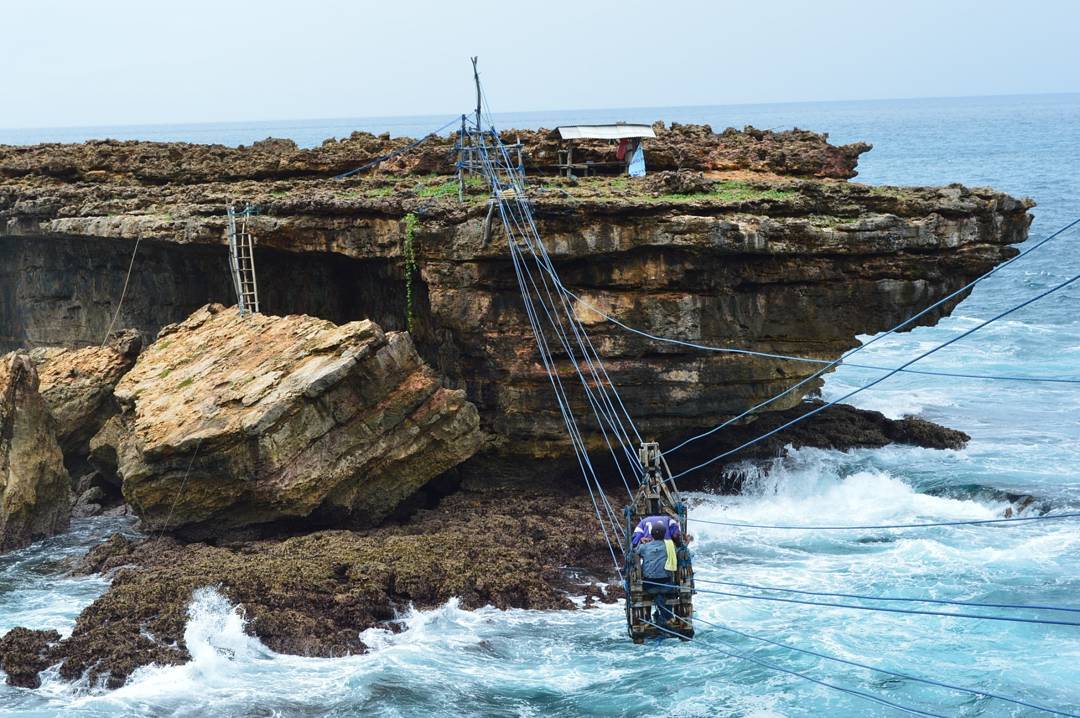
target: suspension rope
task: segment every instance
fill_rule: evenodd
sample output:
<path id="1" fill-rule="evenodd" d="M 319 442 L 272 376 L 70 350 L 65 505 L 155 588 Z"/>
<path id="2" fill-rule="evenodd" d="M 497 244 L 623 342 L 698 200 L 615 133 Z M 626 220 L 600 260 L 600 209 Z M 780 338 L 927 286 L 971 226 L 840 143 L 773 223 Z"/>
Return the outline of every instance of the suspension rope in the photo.
<path id="1" fill-rule="evenodd" d="M 598 414 L 602 412 L 620 443 L 632 472 L 637 478 L 641 478 L 641 469 L 627 431 L 607 392 L 607 387 L 602 380 L 595 365 L 603 366 L 598 354 L 595 364 L 589 357 L 590 352 L 583 340 L 582 333 L 576 331 L 576 319 L 565 311 L 561 314 L 554 307 L 553 310 L 559 318 L 557 322 L 548 318 L 563 338 L 564 348 L 569 356 L 588 396 L 593 396 L 587 380 L 581 373 L 573 352 L 570 348 L 567 334 L 563 326 L 563 315 L 574 331 L 576 340 L 588 367 L 597 391 L 601 398 L 600 407 L 594 409 Z M 545 293 L 554 306 L 555 301 L 547 284 L 544 282 Z M 534 260 L 539 263 L 539 257 L 529 248 Z M 528 271 L 529 277 L 532 282 L 532 272 Z M 545 275 L 541 273 L 542 282 Z M 612 385 L 612 391 L 617 394 Z M 603 421 L 600 427 L 603 431 Z"/>
<path id="2" fill-rule="evenodd" d="M 134 263 L 141 240 L 141 235 L 137 236 L 133 250 L 126 273 L 119 301 L 99 348 L 104 348 L 119 316 L 126 294 L 131 276 Z"/>
<path id="3" fill-rule="evenodd" d="M 894 375 L 904 368 L 953 344 L 990 324 L 1074 283 L 1080 279 L 1080 273 L 992 317 L 913 358 L 897 368 L 867 384 L 860 386 L 838 398 L 816 407 L 810 411 L 734 448 L 707 460 L 668 479 L 672 480 L 722 459 L 759 442 L 811 417 L 818 413 L 878 384 Z M 710 434 L 731 423 L 732 419 L 682 443 L 678 446 L 684 446 L 691 441 Z"/>
<path id="4" fill-rule="evenodd" d="M 739 348 L 714 346 L 650 333 L 627 324 L 605 312 L 569 289 L 560 283 L 560 290 L 595 314 L 627 331 L 655 341 L 683 346 L 704 351 L 752 356 L 762 358 L 826 365 L 835 364 L 833 360 L 821 359 Z M 941 377 L 1028 382 L 1063 383 L 1080 383 L 1080 378 L 1041 377 L 967 373 L 932 370 L 902 369 L 904 373 Z M 838 364 L 847 367 L 869 370 L 890 371 L 892 367 L 843 361 L 842 357 Z"/>
<path id="5" fill-rule="evenodd" d="M 1080 613 L 1080 608 L 1037 604 L 1015 604 L 923 598 L 883 596 L 877 596 L 848 593 L 815 591 L 771 586 L 767 586 L 727 581 L 703 579 L 695 576 L 695 582 L 733 586 L 762 591 L 769 591 L 828 597 L 850 598 L 877 601 L 924 603 L 944 605 L 955 605 L 971 607 L 1042 610 L 1047 610 Z"/>
<path id="6" fill-rule="evenodd" d="M 581 374 L 567 340 L 562 330 L 560 325 L 556 332 L 564 349 L 571 358 L 571 362 L 574 366 L 585 389 L 585 395 L 594 412 L 598 416 L 605 412 L 603 408 L 597 405 L 586 380 Z M 599 421 L 601 432 L 611 454 L 620 477 L 628 494 L 632 497 L 633 493 L 622 469 L 621 463 L 617 456 L 609 438 L 604 421 Z M 525 273 L 532 287 L 540 301 L 545 314 L 551 326 L 557 326 L 547 306 L 540 297 L 540 293 L 528 268 L 524 267 Z M 518 263 L 523 264 L 523 260 L 520 256 L 519 250 L 512 244 L 510 249 L 515 258 L 516 270 Z"/>
<path id="7" fill-rule="evenodd" d="M 583 461 L 588 468 L 587 481 L 590 475 L 599 489 L 600 485 L 599 479 L 586 450 L 584 441 L 570 407 L 568 398 L 560 376 L 554 367 L 554 362 L 545 333 L 542 331 L 532 298 L 525 285 L 520 265 L 520 257 L 511 249 L 514 262 L 527 313 L 541 357 L 541 361 L 556 392 L 556 397 L 576 451 L 580 453 Z M 608 511 L 617 528 L 619 523 L 613 519 L 614 512 L 609 507 Z"/>
<path id="8" fill-rule="evenodd" d="M 386 154 L 379 156 L 361 166 L 354 169 L 335 176 L 334 180 L 342 180 L 411 150 L 433 137 L 437 136 L 443 131 L 456 124 L 460 121 L 460 117 L 456 117 L 445 124 L 422 137 L 398 149 Z"/>
<path id="9" fill-rule="evenodd" d="M 556 398 L 588 489 L 612 556 L 615 567 L 619 571 L 619 563 L 615 556 L 611 540 L 608 535 L 608 526 L 600 512 L 593 490 L 594 483 L 604 505 L 614 534 L 619 537 L 623 534 L 622 527 L 616 518 L 585 448 L 585 444 L 569 406 L 561 378 L 555 370 L 545 334 L 540 328 L 538 318 L 530 295 L 525 286 L 517 254 L 512 251 L 512 256 L 527 314 L 541 355 L 541 359 L 556 394 Z M 619 548 L 622 552 L 622 542 L 618 541 Z"/>
<path id="10" fill-rule="evenodd" d="M 1071 513 L 1049 514 L 1037 516 L 937 522 L 875 525 L 774 525 L 708 520 L 695 517 L 694 522 L 714 525 L 744 528 L 786 530 L 874 530 L 920 528 L 996 524 L 1009 524 L 1019 522 L 1024 522 L 1072 518 L 1080 517 L 1080 512 L 1069 512 Z"/>
<path id="11" fill-rule="evenodd" d="M 546 248 L 540 238 L 540 234 L 533 215 L 520 169 L 515 167 L 504 144 L 492 124 L 489 132 L 500 155 L 502 167 L 513 190 L 514 204 L 519 208 L 522 221 L 528 224 L 528 232 L 523 232 L 527 248 L 536 256 L 538 250 L 543 262 L 541 266 L 552 278 L 557 289 L 562 286 Z M 595 377 L 605 399 L 610 405 L 610 399 L 607 394 L 609 388 L 617 402 L 627 423 L 640 444 L 642 438 L 627 410 L 585 328 L 576 317 L 574 311 L 560 291 L 560 303 L 569 320 L 579 343 L 584 342 L 583 353 L 588 358 L 591 353 L 596 356 L 595 363 L 603 375 L 606 385 Z M 623 433 L 622 417 L 615 413 Z M 595 375 L 596 370 L 590 360 L 590 368 Z M 486 107 L 486 96 L 481 88 L 482 96 Z M 637 467 L 636 460 L 632 458 L 631 464 Z M 490 122 L 490 108 L 487 108 Z M 486 143 L 483 150 L 486 156 Z"/>
<path id="12" fill-rule="evenodd" d="M 536 323 L 533 307 L 527 293 L 515 258 L 515 267 L 526 310 L 543 363 L 556 396 L 557 402 L 568 431 L 580 469 L 585 479 L 588 492 L 602 530 L 604 538 L 616 569 L 620 571 L 620 565 L 615 553 L 608 531 L 608 525 L 603 516 L 593 491 L 590 473 L 595 480 L 595 473 L 586 452 L 580 451 L 578 444 L 579 437 L 573 417 L 564 402 L 564 395 L 560 377 L 550 369 L 549 354 L 546 350 L 546 340 Z"/>
<path id="13" fill-rule="evenodd" d="M 494 135 L 502 154 L 504 170 L 512 173 L 511 178 L 515 185 L 515 195 L 518 199 L 517 205 L 521 215 L 521 222 L 515 216 L 515 222 L 526 241 L 525 245 L 542 271 L 541 278 L 552 304 L 556 303 L 547 286 L 547 276 L 552 276 L 559 299 L 558 304 L 572 329 L 595 381 L 612 413 L 618 421 L 618 429 L 630 444 L 629 435 L 623 423 L 623 415 L 640 443 L 641 436 L 613 384 L 585 328 L 576 317 L 574 311 L 558 288 L 561 284 L 546 249 L 541 239 L 519 179 L 513 172 L 505 147 L 498 138 Z M 609 388 L 616 398 L 622 411 L 622 417 L 615 409 L 608 394 Z M 635 466 L 637 462 L 634 457 L 632 462 Z M 528 227 L 522 227 L 522 223 L 527 223 Z"/>
<path id="14" fill-rule="evenodd" d="M 632 469 L 637 468 L 633 452 L 628 449 L 625 435 L 620 433 L 618 427 L 601 403 L 594 400 L 589 383 L 581 372 L 574 353 L 570 346 L 570 341 L 560 319 L 556 321 L 552 316 L 551 312 L 533 278 L 532 273 L 519 256 L 531 284 L 550 324 L 555 330 L 564 349 L 567 353 L 590 402 L 606 440 L 608 442 L 605 422 L 611 425 L 623 447 L 628 462 Z M 617 457 L 612 454 L 621 476 L 623 472 Z M 511 246 L 511 252 L 518 252 L 515 242 Z M 593 377 L 599 385 L 597 374 L 593 370 Z M 550 291 L 546 291 L 548 298 L 551 299 Z M 632 494 L 627 484 L 627 492 Z M 608 401 L 608 407 L 613 409 Z M 625 475 L 623 479 L 625 485 Z"/>
<path id="15" fill-rule="evenodd" d="M 740 414 L 707 431 L 691 437 L 663 453 L 669 454 L 689 444 L 725 427 L 788 394 L 811 381 L 816 379 L 851 356 L 905 327 L 929 312 L 963 293 L 977 284 L 1020 259 L 1037 250 L 1053 239 L 1080 223 L 1080 217 L 1065 226 L 1009 260 L 993 268 L 952 293 L 932 304 L 901 323 L 848 352 L 816 372 L 781 392 L 761 402 Z M 1042 294 L 1037 297 L 964 333 L 953 339 L 889 372 L 864 388 L 868 388 L 906 368 L 916 361 L 944 347 L 995 320 L 1046 295 Z M 1080 277 L 1076 277 L 1049 291 L 1056 291 Z"/>
<path id="16" fill-rule="evenodd" d="M 604 383 L 597 368 L 604 366 L 598 354 L 592 346 L 583 327 L 579 328 L 579 323 L 564 305 L 561 313 L 554 308 L 556 303 L 546 279 L 546 274 L 541 271 L 540 276 L 546 295 L 559 319 L 558 322 L 551 321 L 564 339 L 564 348 L 573 361 L 574 353 L 570 350 L 568 334 L 563 327 L 563 316 L 574 333 L 575 339 L 588 368 L 601 400 L 601 405 L 612 429 L 622 445 L 633 472 L 640 477 L 640 467 L 624 424 L 608 394 L 608 384 Z M 588 381 L 582 375 L 575 359 L 574 365 L 587 393 L 591 395 Z M 527 241 L 527 247 L 534 260 L 540 265 L 541 261 L 532 247 L 533 242 Z M 617 397 L 617 392 L 611 384 L 611 390 Z M 522 228 L 515 218 L 515 227 Z M 535 286 L 530 270 L 529 277 Z M 628 422 L 633 425 L 627 413 Z M 596 357 L 594 362 L 592 355 Z"/>
<path id="17" fill-rule="evenodd" d="M 630 443 L 623 416 L 640 444 L 641 436 L 607 371 L 585 328 L 576 317 L 565 297 L 560 290 L 559 295 L 561 306 L 573 331 L 602 398 L 617 421 L 611 427 L 621 441 L 625 440 L 624 449 L 631 467 L 640 480 L 642 471 L 634 450 L 628 447 Z M 481 95 L 488 117 L 490 127 L 488 131 L 501 157 L 501 169 L 506 174 L 514 200 L 509 212 L 522 235 L 526 246 L 545 272 L 541 274 L 542 280 L 545 273 L 551 275 L 557 289 L 561 283 L 539 234 L 526 193 L 521 171 L 511 161 L 507 150 L 494 126 L 485 91 L 480 86 Z M 489 177 L 495 196 L 503 210 L 503 191 L 496 172 L 491 172 Z M 484 158 L 484 169 L 489 172 L 492 166 L 488 157 L 486 142 L 481 141 L 481 152 Z M 609 395 L 610 391 L 622 412 L 616 411 Z M 477 125 L 477 137 L 482 140 L 484 133 L 483 129 Z M 512 210 L 515 205 L 520 213 L 520 220 Z M 526 223 L 529 231 L 525 231 L 521 225 Z M 603 380 L 596 374 L 598 368 Z M 540 261 L 536 249 L 544 260 Z M 583 383 L 588 391 L 587 382 Z M 508 235 L 511 229 L 507 226 Z"/>
<path id="18" fill-rule="evenodd" d="M 603 365 L 579 322 L 563 307 L 570 333 L 566 329 L 562 319 L 554 319 L 535 279 L 524 263 L 522 257 L 517 257 L 518 272 L 523 266 L 549 322 L 556 332 L 585 390 L 603 433 L 607 433 L 605 426 L 610 426 L 622 445 L 629 465 L 640 476 L 640 470 L 633 452 L 629 450 L 626 429 L 607 391 L 617 394 L 612 385 L 605 384 L 597 367 Z M 524 200 L 518 173 L 509 162 L 504 161 L 497 169 L 488 152 L 482 133 L 477 133 L 478 147 L 484 170 L 492 187 L 513 251 L 520 251 L 517 242 L 517 233 L 521 234 L 524 245 L 538 262 L 535 246 L 543 247 L 537 236 L 528 231 L 534 227 L 528 205 Z M 596 388 L 598 398 L 593 397 L 590 383 L 583 375 L 570 339 L 572 333 Z M 557 304 L 548 286 L 545 274 L 540 274 L 545 293 L 553 305 Z M 510 186 L 505 190 L 499 176 L 500 171 L 505 172 Z M 516 201 L 506 202 L 506 193 Z M 555 314 L 561 316 L 556 309 Z"/>
<path id="19" fill-rule="evenodd" d="M 696 616 L 694 621 L 747 638 L 769 644 L 789 650 L 895 677 L 929 685 L 954 690 L 1003 701 L 1070 718 L 1080 718 L 1075 714 L 1067 712 L 981 689 L 966 687 L 881 668 L 876 666 L 830 655 L 816 651 L 802 648 L 778 641 L 755 635 Z"/>
<path id="20" fill-rule="evenodd" d="M 517 174 L 509 162 L 498 169 L 491 160 L 479 126 L 475 136 L 482 170 L 489 184 L 506 232 L 516 276 L 542 363 L 551 383 L 572 444 L 615 568 L 621 574 L 606 522 L 599 507 L 603 504 L 616 536 L 620 535 L 621 529 L 590 460 L 584 439 L 572 413 L 562 380 L 554 365 L 554 360 L 534 302 L 538 303 L 583 386 L 587 399 L 626 487 L 630 491 L 605 426 L 610 426 L 625 452 L 625 430 L 617 415 L 594 365 L 603 363 L 593 347 L 583 343 L 578 324 L 572 314 L 567 317 L 582 356 L 594 380 L 600 399 L 594 397 L 592 387 L 583 374 L 558 310 L 553 313 L 556 303 L 543 273 L 540 278 L 544 288 L 543 294 L 518 246 L 517 232 L 521 234 L 525 246 L 536 259 L 532 247 L 533 239 L 523 227 L 526 218 L 531 219 L 528 205 L 523 201 Z M 507 202 L 499 175 L 500 168 L 506 173 L 515 202 Z M 626 452 L 631 468 L 640 469 L 632 452 Z M 597 502 L 595 492 L 600 494 L 601 502 Z M 589 352 L 590 348 L 595 355 L 595 362 Z"/>
<path id="21" fill-rule="evenodd" d="M 701 644 L 707 648 L 721 654 L 753 663 L 771 670 L 798 677 L 816 684 L 899 710 L 912 715 L 927 716 L 931 718 L 947 718 L 942 715 L 903 705 L 870 693 L 846 687 L 816 678 L 805 673 L 784 667 L 766 660 L 745 654 L 706 644 Z M 689 638 L 669 629 L 646 620 L 643 622 L 674 637 L 701 643 L 700 639 L 694 638 Z"/>
<path id="22" fill-rule="evenodd" d="M 753 595 L 712 589 L 695 588 L 696 592 L 723 595 L 738 598 L 816 606 L 904 614 L 940 616 L 951 618 L 959 618 L 978 619 L 1021 623 L 1080 627 L 1080 622 L 1058 620 L 1054 619 L 1042 619 L 934 611 L 919 609 L 904 609 L 887 607 L 869 606 L 842 603 L 809 601 L 800 599 Z M 642 583 L 656 585 L 667 585 L 647 581 Z"/>

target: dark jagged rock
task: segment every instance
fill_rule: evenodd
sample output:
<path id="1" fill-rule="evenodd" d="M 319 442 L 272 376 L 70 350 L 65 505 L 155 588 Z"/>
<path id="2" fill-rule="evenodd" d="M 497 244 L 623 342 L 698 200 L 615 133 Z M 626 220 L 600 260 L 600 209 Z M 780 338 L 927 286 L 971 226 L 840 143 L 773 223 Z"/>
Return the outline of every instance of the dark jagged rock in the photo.
<path id="1" fill-rule="evenodd" d="M 935 449 L 962 449 L 971 438 L 963 432 L 947 428 L 926 420 L 910 416 L 897 420 L 889 419 L 880 412 L 839 404 L 820 411 L 811 418 L 785 430 L 757 445 L 753 451 L 764 456 L 776 456 L 785 444 L 808 447 L 846 450 L 856 448 L 876 448 L 895 443 Z M 825 402 L 814 400 L 784 412 L 771 412 L 745 424 L 731 427 L 731 438 L 725 441 L 736 445 L 780 426 L 798 417 L 821 408 Z"/>
<path id="2" fill-rule="evenodd" d="M 735 494 L 740 490 L 744 475 L 742 471 L 724 471 L 724 467 L 746 461 L 771 459 L 782 455 L 787 446 L 842 450 L 883 447 L 892 444 L 910 445 L 932 449 L 962 449 L 970 439 L 968 434 L 916 417 L 908 416 L 898 420 L 891 419 L 879 412 L 838 404 L 819 411 L 811 417 L 739 452 L 726 463 L 718 463 L 680 479 L 680 488 L 707 488 Z M 750 420 L 735 424 L 688 446 L 671 459 L 673 471 L 677 472 L 734 449 L 793 420 L 821 408 L 825 402 L 813 400 L 783 411 L 762 414 Z"/>

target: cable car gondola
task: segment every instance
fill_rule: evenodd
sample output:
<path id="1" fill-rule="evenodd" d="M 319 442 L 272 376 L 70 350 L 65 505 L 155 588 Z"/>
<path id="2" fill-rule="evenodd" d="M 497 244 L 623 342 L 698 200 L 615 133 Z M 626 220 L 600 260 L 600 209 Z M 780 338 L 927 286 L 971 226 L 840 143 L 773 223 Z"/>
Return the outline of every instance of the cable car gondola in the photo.
<path id="1" fill-rule="evenodd" d="M 689 552 L 684 545 L 677 549 L 678 565 L 674 575 L 674 590 L 664 598 L 673 615 L 667 621 L 653 616 L 653 601 L 644 584 L 640 562 L 634 557 L 632 539 L 634 530 L 640 521 L 650 516 L 669 516 L 676 520 L 684 537 L 687 529 L 687 510 L 671 477 L 670 471 L 656 442 L 642 442 L 638 457 L 645 475 L 630 504 L 624 508 L 626 527 L 624 542 L 625 568 L 626 615 L 628 632 L 634 643 L 641 644 L 648 638 L 680 637 L 686 641 L 694 636 L 692 598 L 694 591 L 693 569 Z"/>

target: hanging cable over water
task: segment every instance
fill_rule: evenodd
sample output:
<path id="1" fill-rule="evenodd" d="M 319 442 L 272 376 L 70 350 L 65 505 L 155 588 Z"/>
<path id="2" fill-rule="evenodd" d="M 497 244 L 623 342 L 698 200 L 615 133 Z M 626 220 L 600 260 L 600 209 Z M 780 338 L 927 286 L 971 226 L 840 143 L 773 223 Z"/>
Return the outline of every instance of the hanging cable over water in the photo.
<path id="1" fill-rule="evenodd" d="M 876 606 L 868 606 L 831 602 L 819 602 L 790 598 L 755 595 L 711 589 L 696 588 L 698 592 L 703 593 L 728 596 L 735 598 L 834 608 L 902 614 L 938 616 L 949 618 L 977 619 L 995 621 L 1058 626 L 1080 627 L 1080 622 L 1051 619 L 1042 619 L 973 614 L 915 609 L 906 609 Z"/>
<path id="2" fill-rule="evenodd" d="M 545 340 L 536 323 L 533 307 L 525 288 L 516 257 L 512 254 L 519 285 L 526 305 L 526 310 L 543 364 L 556 395 L 556 399 L 574 450 L 575 455 L 582 473 L 609 551 L 615 568 L 619 569 L 620 563 L 616 556 L 608 532 L 608 526 L 603 516 L 593 490 L 593 481 L 599 484 L 586 452 L 582 452 L 579 447 L 579 437 L 573 417 L 565 403 L 565 397 L 560 378 L 551 369 Z"/>
<path id="3" fill-rule="evenodd" d="M 710 645 L 703 644 L 708 649 L 726 656 L 753 663 L 777 672 L 788 674 L 819 685 L 851 695 L 913 715 L 928 716 L 932 718 L 948 718 L 941 714 L 933 713 L 894 702 L 867 692 L 845 687 L 834 683 L 815 678 L 805 673 L 786 668 L 779 665 L 763 659 Z M 646 621 L 649 625 L 666 634 L 676 638 L 681 638 L 680 634 L 654 623 Z M 701 638 L 688 639 L 702 644 Z"/>
<path id="4" fill-rule="evenodd" d="M 711 352 L 751 356 L 762 358 L 822 365 L 833 365 L 834 361 L 740 348 L 714 346 L 650 333 L 632 326 L 608 314 L 598 307 L 567 288 L 559 282 L 559 289 L 582 306 L 609 322 L 625 330 L 651 340 Z M 908 368 L 900 370 L 905 374 L 986 380 L 1046 383 L 1080 384 L 1080 378 L 1072 377 L 1049 377 L 969 373 L 934 370 L 921 370 Z M 841 361 L 842 366 L 867 370 L 889 371 L 896 367 Z"/>
<path id="5" fill-rule="evenodd" d="M 543 272 L 538 283 L 531 273 L 525 285 L 528 292 L 529 281 L 544 309 L 545 314 L 577 374 L 603 433 L 607 434 L 608 430 L 619 439 L 632 472 L 640 471 L 630 446 L 627 425 L 634 426 L 628 416 L 621 416 L 610 395 L 617 394 L 610 382 L 605 382 L 606 370 L 597 369 L 603 365 L 584 329 L 563 303 L 561 312 L 552 305 L 558 305 Z M 526 249 L 536 260 L 538 239 L 530 230 L 534 227 L 521 184 L 516 171 L 503 151 L 498 166 L 491 157 L 484 133 L 478 131 L 475 135 L 485 174 L 488 179 L 512 248 L 517 255 L 517 268 L 527 268 L 521 249 Z M 579 353 L 592 381 L 585 378 L 577 357 Z M 625 408 L 619 398 L 619 406 Z"/>
<path id="6" fill-rule="evenodd" d="M 586 329 L 577 318 L 563 291 L 563 287 L 545 246 L 542 241 L 528 202 L 523 181 L 511 162 L 508 151 L 493 127 L 490 133 L 500 156 L 502 166 L 509 176 L 521 217 L 515 217 L 515 223 L 526 239 L 526 246 L 537 261 L 544 275 L 551 277 L 560 300 L 559 304 L 580 342 L 584 342 L 583 351 L 596 381 L 606 398 L 608 387 L 639 444 L 643 440 L 596 350 Z M 626 433 L 620 414 L 611 407 L 612 413 L 618 418 L 622 431 Z M 603 379 L 596 375 L 598 367 Z M 607 397 L 607 403 L 611 405 L 611 400 Z M 590 355 L 596 357 L 594 362 Z"/>
<path id="7" fill-rule="evenodd" d="M 873 387 L 914 363 L 941 350 L 995 322 L 1052 294 L 1080 280 L 1080 273 L 992 317 L 909 360 L 901 366 L 867 384 L 860 386 L 838 398 L 825 403 L 790 421 L 736 447 L 713 457 L 672 477 L 674 479 L 702 468 L 759 442 L 809 418 L 832 406 L 842 402 L 859 393 Z M 681 446 L 715 432 L 734 421 L 733 419 L 683 442 Z M 741 418 L 754 410 L 749 410 L 735 418 Z"/>
<path id="8" fill-rule="evenodd" d="M 875 336 L 865 343 L 846 353 L 808 377 L 794 384 L 783 391 L 761 402 L 714 428 L 691 437 L 665 452 L 670 454 L 747 416 L 783 397 L 821 376 L 853 355 L 864 350 L 878 341 L 896 332 L 949 301 L 955 298 L 1006 267 L 1037 250 L 1052 240 L 1080 223 L 1079 217 L 1057 231 L 1003 263 L 994 267 L 989 271 L 888 330 Z M 937 350 L 937 348 L 895 369 L 867 386 L 872 386 L 906 368 L 913 363 Z M 961 338 L 976 330 L 971 330 L 956 338 Z M 954 339 L 938 348 L 943 348 L 954 341 Z M 1027 305 L 1023 304 L 1005 314 Z M 1057 291 L 1060 286 L 1051 291 Z"/>
<path id="9" fill-rule="evenodd" d="M 754 590 L 790 593 L 826 597 L 835 597 L 877 601 L 892 602 L 926 603 L 944 605 L 954 605 L 972 607 L 1020 609 L 1029 610 L 1044 610 L 1080 613 L 1080 607 L 1057 606 L 1036 604 L 1015 604 L 909 597 L 876 596 L 860 594 L 815 591 L 735 582 L 696 577 L 696 581 L 702 583 L 740 587 Z"/>
<path id="10" fill-rule="evenodd" d="M 788 650 L 863 669 L 886 675 L 927 685 L 934 686 L 999 700 L 1070 718 L 1080 718 L 1077 714 L 1067 712 L 994 692 L 957 685 L 882 668 L 868 664 L 833 656 L 817 651 L 801 648 L 752 634 L 701 618 L 697 616 L 697 621 L 708 626 L 753 640 L 762 642 Z"/>
<path id="11" fill-rule="evenodd" d="M 695 522 L 704 524 L 743 528 L 765 529 L 772 530 L 804 530 L 808 531 L 821 530 L 883 530 L 978 525 L 1003 524 L 1073 518 L 1080 518 L 1080 512 L 1049 514 L 1035 516 L 949 521 L 939 522 L 913 523 L 873 525 L 775 525 L 735 522 L 729 522 L 695 518 Z"/>

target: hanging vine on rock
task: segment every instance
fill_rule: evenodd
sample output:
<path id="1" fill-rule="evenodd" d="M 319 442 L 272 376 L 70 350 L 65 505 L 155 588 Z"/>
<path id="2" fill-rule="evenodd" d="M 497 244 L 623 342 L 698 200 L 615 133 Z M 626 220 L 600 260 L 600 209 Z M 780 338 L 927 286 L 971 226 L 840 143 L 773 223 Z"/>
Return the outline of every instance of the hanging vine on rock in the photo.
<path id="1" fill-rule="evenodd" d="M 414 213 L 410 212 L 404 217 L 405 229 L 403 248 L 404 270 L 406 294 L 406 318 L 407 328 L 411 333 L 414 323 L 414 311 L 413 278 L 418 270 L 415 254 L 414 244 L 415 234 L 419 224 L 419 217 Z"/>

